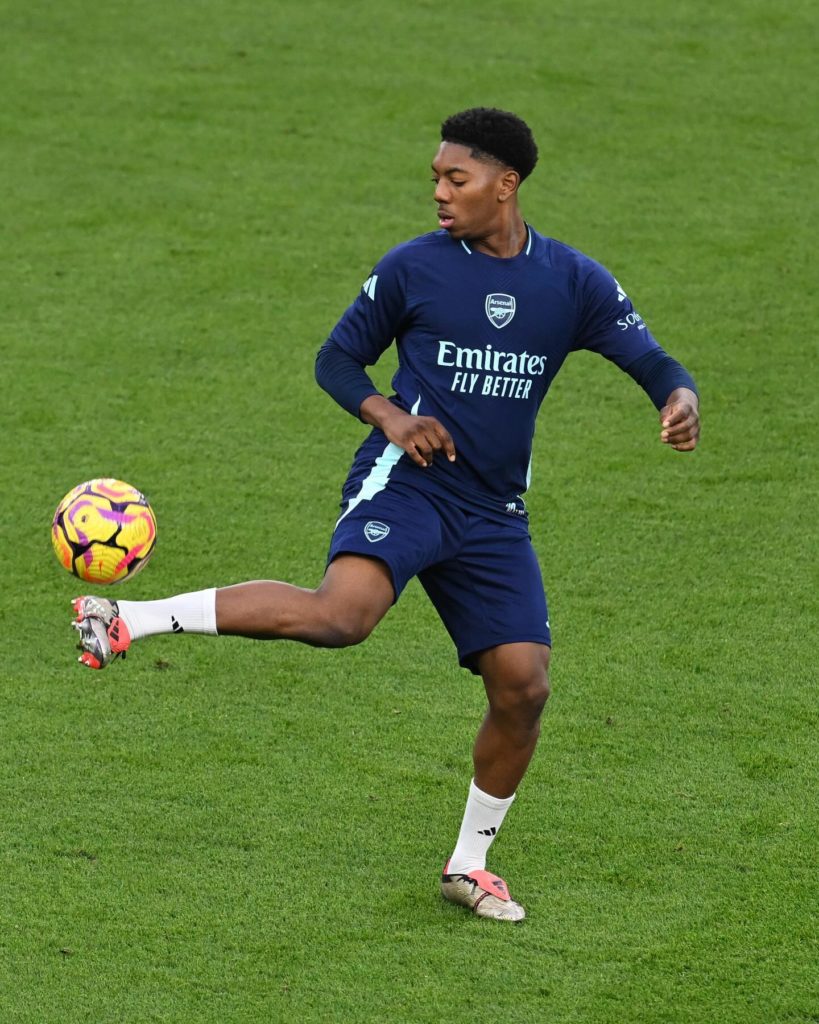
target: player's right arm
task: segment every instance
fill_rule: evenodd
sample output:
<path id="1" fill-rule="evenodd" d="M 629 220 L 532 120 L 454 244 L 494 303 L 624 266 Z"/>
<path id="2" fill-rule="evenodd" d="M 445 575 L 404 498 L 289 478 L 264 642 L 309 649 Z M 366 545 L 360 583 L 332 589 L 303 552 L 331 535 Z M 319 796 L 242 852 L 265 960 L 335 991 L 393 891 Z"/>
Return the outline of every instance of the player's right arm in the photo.
<path id="1" fill-rule="evenodd" d="M 320 349 L 316 362 L 316 380 L 343 408 L 364 422 L 379 428 L 389 441 L 401 447 L 414 462 L 425 469 L 431 464 L 436 452 L 443 452 L 450 461 L 455 461 L 455 449 L 451 435 L 436 418 L 410 414 L 380 394 L 360 363 L 335 344 L 331 337 Z"/>
<path id="2" fill-rule="evenodd" d="M 451 462 L 455 459 L 454 444 L 448 431 L 433 417 L 418 416 L 406 411 L 387 399 L 377 390 L 364 368 L 375 363 L 400 332 L 407 314 L 406 287 L 406 268 L 401 257 L 402 247 L 398 247 L 381 260 L 363 286 L 357 298 L 345 312 L 318 353 L 316 361 L 316 377 L 318 384 L 347 411 L 381 430 L 389 441 L 400 447 L 421 468 L 430 465 L 436 452 L 443 452 Z"/>
<path id="3" fill-rule="evenodd" d="M 450 434 L 436 418 L 411 414 L 404 411 L 379 393 L 368 396 L 360 405 L 359 416 L 363 421 L 379 428 L 390 441 L 400 447 L 419 466 L 426 468 L 432 463 L 436 452 L 443 452 L 449 461 L 455 461 L 456 455 L 454 443 Z"/>

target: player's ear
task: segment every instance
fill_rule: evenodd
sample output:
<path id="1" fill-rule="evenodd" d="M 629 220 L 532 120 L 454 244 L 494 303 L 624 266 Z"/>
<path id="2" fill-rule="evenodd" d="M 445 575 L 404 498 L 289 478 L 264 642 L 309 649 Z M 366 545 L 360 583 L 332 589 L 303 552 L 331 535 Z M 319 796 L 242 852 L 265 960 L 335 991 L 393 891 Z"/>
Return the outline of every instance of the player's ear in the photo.
<path id="1" fill-rule="evenodd" d="M 498 198 L 499 202 L 505 202 L 515 195 L 520 182 L 520 176 L 518 172 L 510 168 L 504 171 L 499 180 L 499 185 Z"/>

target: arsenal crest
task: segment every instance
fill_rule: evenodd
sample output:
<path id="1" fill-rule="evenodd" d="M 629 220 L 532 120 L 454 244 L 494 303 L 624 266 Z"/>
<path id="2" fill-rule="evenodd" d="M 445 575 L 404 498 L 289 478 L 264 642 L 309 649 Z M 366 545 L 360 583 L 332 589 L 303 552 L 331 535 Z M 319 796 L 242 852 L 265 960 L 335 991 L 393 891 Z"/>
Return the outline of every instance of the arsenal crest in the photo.
<path id="1" fill-rule="evenodd" d="M 390 527 L 382 522 L 376 521 L 368 521 L 364 528 L 364 533 L 367 540 L 373 544 L 385 538 L 390 533 Z"/>
<path id="2" fill-rule="evenodd" d="M 514 296 L 502 293 L 491 293 L 486 296 L 485 307 L 486 314 L 491 323 L 497 328 L 502 328 L 511 322 L 515 314 L 516 304 Z"/>

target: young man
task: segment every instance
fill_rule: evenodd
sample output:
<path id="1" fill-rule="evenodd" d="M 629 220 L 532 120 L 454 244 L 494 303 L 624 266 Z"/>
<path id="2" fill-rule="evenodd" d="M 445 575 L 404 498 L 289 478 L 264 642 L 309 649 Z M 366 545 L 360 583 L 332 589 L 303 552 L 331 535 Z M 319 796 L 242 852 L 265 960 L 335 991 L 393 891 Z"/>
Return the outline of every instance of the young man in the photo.
<path id="1" fill-rule="evenodd" d="M 600 352 L 632 376 L 660 409 L 660 441 L 681 452 L 695 449 L 699 435 L 698 396 L 689 374 L 660 348 L 614 277 L 586 256 L 538 233 L 524 221 L 518 206 L 518 187 L 535 167 L 538 152 L 528 126 L 514 114 L 478 107 L 446 119 L 432 167 L 439 229 L 394 248 L 380 261 L 317 355 L 317 380 L 340 405 L 374 428 L 357 452 L 343 491 L 343 510 L 334 530 L 324 580 L 315 591 L 267 580 L 147 602 L 112 601 L 84 596 L 74 602 L 83 664 L 100 669 L 143 636 L 178 631 L 296 641 L 337 648 L 363 641 L 387 612 L 411 577 L 417 574 L 456 645 L 461 665 L 482 677 L 489 705 L 474 745 L 474 772 L 460 833 L 441 880 L 442 895 L 484 917 L 516 921 L 525 916 L 502 879 L 486 871 L 486 857 L 528 765 L 538 739 L 540 715 L 549 693 L 548 670 L 551 643 L 546 601 L 521 495 L 528 487 L 535 418 L 549 386 L 569 352 L 583 348 Z M 378 393 L 365 371 L 395 339 L 400 357 L 392 399 Z"/>

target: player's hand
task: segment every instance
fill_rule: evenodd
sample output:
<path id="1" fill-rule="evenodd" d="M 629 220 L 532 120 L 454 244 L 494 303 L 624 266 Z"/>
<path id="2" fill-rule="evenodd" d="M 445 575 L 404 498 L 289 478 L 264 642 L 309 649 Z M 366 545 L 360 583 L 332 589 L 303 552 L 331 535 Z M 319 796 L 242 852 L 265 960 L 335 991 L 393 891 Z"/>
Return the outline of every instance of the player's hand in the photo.
<path id="1" fill-rule="evenodd" d="M 400 447 L 420 466 L 426 468 L 432 464 L 436 452 L 442 452 L 449 461 L 455 461 L 456 456 L 454 443 L 450 434 L 436 418 L 404 414 L 405 418 L 396 423 L 390 422 L 382 429 L 389 440 Z"/>
<path id="2" fill-rule="evenodd" d="M 679 388 L 672 392 L 665 405 L 660 411 L 661 432 L 660 437 L 661 441 L 678 451 L 693 451 L 697 444 L 700 434 L 699 401 L 696 394 L 688 388 Z"/>
<path id="3" fill-rule="evenodd" d="M 450 461 L 455 461 L 456 455 L 453 439 L 444 426 L 434 417 L 414 416 L 398 408 L 382 396 L 372 395 L 361 404 L 360 415 L 363 420 L 380 428 L 389 441 L 401 448 L 418 465 L 425 468 L 431 465 L 436 453 L 442 453 Z"/>

